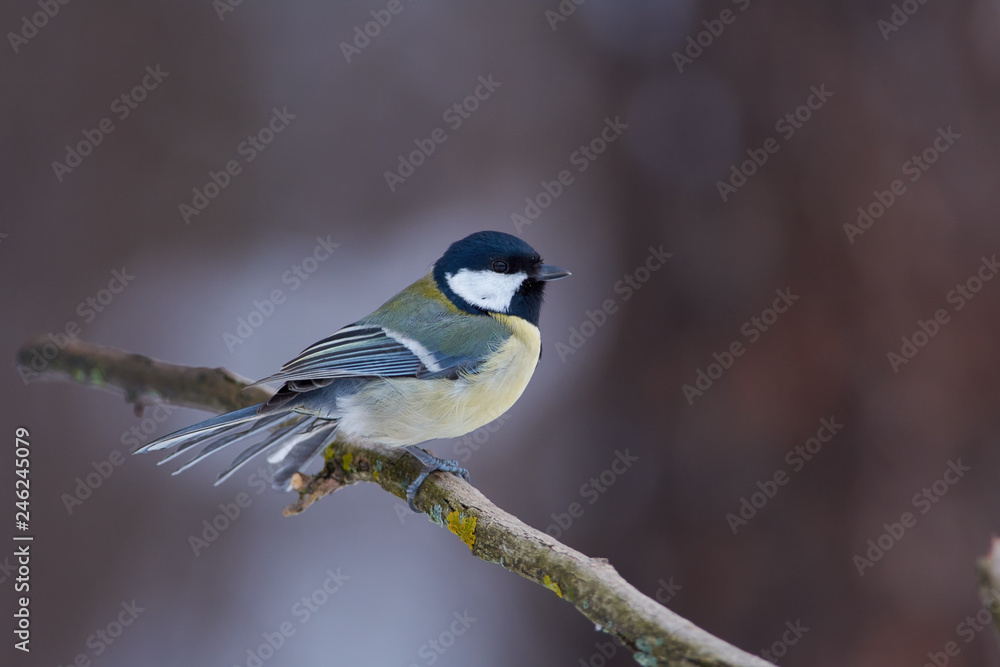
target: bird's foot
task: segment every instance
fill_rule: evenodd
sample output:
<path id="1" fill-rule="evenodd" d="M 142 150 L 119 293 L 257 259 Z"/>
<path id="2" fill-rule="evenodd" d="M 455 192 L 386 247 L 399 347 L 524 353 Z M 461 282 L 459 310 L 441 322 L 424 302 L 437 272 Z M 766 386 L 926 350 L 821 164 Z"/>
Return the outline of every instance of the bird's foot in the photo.
<path id="1" fill-rule="evenodd" d="M 412 511 L 419 512 L 415 505 L 415 498 L 420 488 L 428 476 L 433 472 L 440 471 L 455 474 L 462 478 L 467 482 L 471 480 L 467 470 L 459 466 L 457 461 L 441 459 L 414 445 L 404 447 L 406 450 L 423 464 L 423 468 L 407 489 L 407 503 Z"/>

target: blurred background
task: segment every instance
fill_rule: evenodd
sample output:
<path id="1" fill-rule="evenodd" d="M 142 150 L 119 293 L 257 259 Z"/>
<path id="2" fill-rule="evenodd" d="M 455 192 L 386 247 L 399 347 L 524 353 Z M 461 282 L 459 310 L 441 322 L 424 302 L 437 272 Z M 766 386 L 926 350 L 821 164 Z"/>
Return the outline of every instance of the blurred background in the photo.
<path id="1" fill-rule="evenodd" d="M 1000 4 L 993 0 L 930 2 L 604 1 L 544 3 L 339 2 L 17 2 L 3 5 L 3 193 L 0 210 L 4 433 L 26 425 L 32 441 L 33 651 L 15 664 L 161 665 L 627 665 L 633 659 L 551 592 L 469 556 L 465 546 L 376 487 L 350 487 L 291 519 L 280 513 L 293 497 L 266 490 L 253 468 L 214 488 L 225 454 L 175 478 L 152 457 L 127 457 L 132 447 L 208 416 L 186 408 L 137 416 L 120 397 L 67 384 L 26 382 L 12 361 L 18 347 L 34 336 L 76 331 L 81 339 L 184 364 L 222 366 L 250 379 L 267 375 L 314 341 L 366 314 L 426 271 L 451 241 L 483 228 L 517 233 L 574 277 L 550 286 L 542 319 L 545 354 L 526 393 L 500 425 L 431 449 L 464 462 L 478 487 L 501 507 L 591 556 L 605 556 L 635 586 L 724 640 L 785 665 L 921 665 L 955 641 L 954 665 L 998 665 L 998 643 L 979 622 L 974 565 L 1000 527 L 999 288 L 990 259 L 1000 250 L 996 209 L 1000 164 Z M 218 520 L 239 498 L 250 499 L 237 519 Z M 201 547 L 206 522 L 227 526 Z M 902 537 L 894 526 L 907 511 L 914 516 Z M 437 128 L 446 140 L 420 154 Z"/>

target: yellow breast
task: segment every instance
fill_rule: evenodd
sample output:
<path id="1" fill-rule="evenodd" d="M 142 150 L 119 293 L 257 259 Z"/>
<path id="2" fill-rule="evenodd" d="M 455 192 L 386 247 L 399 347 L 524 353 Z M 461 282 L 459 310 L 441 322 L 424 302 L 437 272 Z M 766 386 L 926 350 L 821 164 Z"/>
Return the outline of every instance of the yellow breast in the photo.
<path id="1" fill-rule="evenodd" d="M 524 391 L 538 362 L 541 346 L 539 328 L 520 318 L 499 314 L 490 314 L 510 329 L 512 335 L 505 340 L 491 357 L 477 367 L 476 372 L 464 375 L 456 380 L 423 380 L 411 378 L 385 379 L 372 383 L 345 402 L 341 429 L 345 434 L 361 436 L 390 446 L 412 445 L 434 439 L 459 437 L 496 419 L 510 408 Z"/>
<path id="2" fill-rule="evenodd" d="M 468 430 L 473 430 L 497 418 L 511 407 L 524 391 L 538 362 L 541 349 L 541 342 L 539 328 L 520 318 L 506 315 L 495 314 L 491 315 L 510 328 L 512 334 L 502 345 L 496 354 L 468 378 L 469 390 L 465 392 L 470 411 L 484 415 L 485 420 Z"/>

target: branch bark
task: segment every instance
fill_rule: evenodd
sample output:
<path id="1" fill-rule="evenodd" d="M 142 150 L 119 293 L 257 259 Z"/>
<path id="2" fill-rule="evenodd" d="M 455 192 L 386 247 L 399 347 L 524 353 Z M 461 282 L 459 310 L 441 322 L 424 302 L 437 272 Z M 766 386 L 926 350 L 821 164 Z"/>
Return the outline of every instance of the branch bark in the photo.
<path id="1" fill-rule="evenodd" d="M 994 637 L 1000 641 L 1000 538 L 992 537 L 989 553 L 977 561 L 977 571 L 979 582 L 979 589 L 981 601 L 992 617 L 995 630 Z"/>
<path id="2" fill-rule="evenodd" d="M 501 566 L 543 586 L 570 603 L 590 621 L 633 651 L 639 664 L 711 667 L 768 667 L 770 663 L 730 645 L 667 609 L 625 581 L 605 559 L 591 558 L 568 547 L 500 509 L 476 489 L 454 475 L 435 473 L 424 483 L 415 503 L 434 523 L 446 527 L 468 546 L 473 556 Z M 181 366 L 73 340 L 41 369 L 35 367 L 33 381 L 60 380 L 73 381 L 123 394 L 140 415 L 144 407 L 158 401 L 219 412 L 231 411 L 267 400 L 271 392 L 262 387 L 247 387 L 247 382 L 225 370 Z M 321 497 L 357 482 L 371 482 L 402 499 L 409 482 L 419 473 L 420 464 L 403 450 L 338 438 L 325 449 L 325 467 L 314 477 L 298 474 L 292 481 L 300 497 L 283 511 L 288 515 L 298 514 Z M 30 369 L 36 353 L 47 340 L 39 339 L 18 350 L 18 363 Z"/>

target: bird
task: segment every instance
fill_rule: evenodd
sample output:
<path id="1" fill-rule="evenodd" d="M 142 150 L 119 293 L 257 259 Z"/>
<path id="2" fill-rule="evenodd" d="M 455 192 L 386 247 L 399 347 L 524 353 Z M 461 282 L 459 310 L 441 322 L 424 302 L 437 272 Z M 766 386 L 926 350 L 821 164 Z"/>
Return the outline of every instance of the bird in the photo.
<path id="1" fill-rule="evenodd" d="M 265 402 L 202 421 L 144 445 L 134 454 L 177 448 L 158 463 L 163 464 L 205 445 L 173 474 L 178 474 L 218 451 L 237 444 L 246 446 L 216 480 L 218 486 L 251 460 L 266 451 L 268 462 L 277 467 L 271 486 L 289 491 L 294 474 L 306 468 L 338 434 L 348 439 L 404 448 L 422 464 L 421 472 L 407 487 L 407 503 L 414 512 L 420 485 L 435 471 L 455 474 L 469 481 L 469 473 L 454 460 L 440 459 L 417 445 L 433 440 L 459 437 L 495 420 L 508 410 L 524 392 L 542 353 L 539 317 L 546 283 L 572 275 L 565 269 L 544 263 L 538 253 L 522 238 L 502 232 L 481 230 L 451 244 L 426 275 L 399 292 L 371 314 L 309 346 L 277 372 L 254 383 L 282 382 L 280 388 Z"/>

